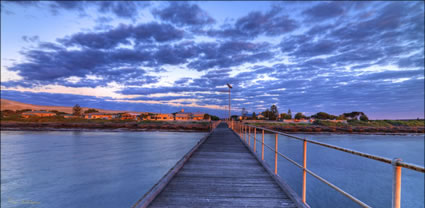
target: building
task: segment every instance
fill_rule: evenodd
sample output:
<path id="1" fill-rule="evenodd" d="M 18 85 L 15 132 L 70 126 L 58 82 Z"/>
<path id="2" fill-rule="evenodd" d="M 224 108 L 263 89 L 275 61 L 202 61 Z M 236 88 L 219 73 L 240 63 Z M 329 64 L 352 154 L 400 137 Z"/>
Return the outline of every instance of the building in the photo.
<path id="1" fill-rule="evenodd" d="M 198 120 L 196 121 L 203 120 L 204 120 L 205 113 L 197 112 L 193 113 L 192 114 L 192 120 Z"/>
<path id="2" fill-rule="evenodd" d="M 176 113 L 175 116 L 175 120 L 180 121 L 191 120 L 192 118 L 191 113 L 184 112 L 184 109 L 180 110 L 182 111 Z"/>
<path id="3" fill-rule="evenodd" d="M 117 117 L 117 116 L 113 114 L 109 114 L 97 112 L 95 113 L 89 113 L 84 115 L 84 118 L 89 119 L 104 119 L 109 120 Z"/>
<path id="4" fill-rule="evenodd" d="M 156 114 L 150 117 L 154 120 L 174 120 L 174 118 L 173 114 Z"/>
<path id="5" fill-rule="evenodd" d="M 43 117 L 47 117 L 56 116 L 56 113 L 44 111 L 27 111 L 22 113 L 22 117 L 27 118 L 31 117 L 32 116 Z"/>
<path id="6" fill-rule="evenodd" d="M 257 119 L 262 120 L 266 118 L 261 114 L 257 115 L 256 114 Z"/>
<path id="7" fill-rule="evenodd" d="M 120 120 L 140 120 L 140 118 L 139 114 L 131 113 L 124 113 L 120 115 Z"/>

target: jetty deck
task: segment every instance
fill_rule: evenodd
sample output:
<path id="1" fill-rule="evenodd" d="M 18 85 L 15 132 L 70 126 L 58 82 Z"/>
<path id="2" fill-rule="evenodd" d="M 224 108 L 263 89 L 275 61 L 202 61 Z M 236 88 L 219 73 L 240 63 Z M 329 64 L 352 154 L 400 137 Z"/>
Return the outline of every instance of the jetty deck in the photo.
<path id="1" fill-rule="evenodd" d="M 225 123 L 221 123 L 199 147 L 191 156 L 184 165 L 155 198 L 149 203 L 149 207 L 297 207 L 296 205 L 255 157 L 236 135 L 229 129 Z"/>

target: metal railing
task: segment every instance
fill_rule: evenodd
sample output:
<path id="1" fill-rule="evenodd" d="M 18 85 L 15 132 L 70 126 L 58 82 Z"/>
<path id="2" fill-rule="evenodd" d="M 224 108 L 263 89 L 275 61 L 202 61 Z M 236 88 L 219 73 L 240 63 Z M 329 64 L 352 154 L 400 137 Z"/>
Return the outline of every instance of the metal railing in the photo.
<path id="1" fill-rule="evenodd" d="M 307 143 L 309 143 L 337 150 L 370 159 L 386 163 L 392 165 L 394 173 L 393 178 L 392 203 L 392 208 L 400 208 L 401 194 L 401 172 L 402 168 L 405 168 L 419 172 L 425 173 L 425 168 L 412 164 L 402 162 L 402 160 L 398 158 L 393 159 L 393 160 L 386 158 L 356 151 L 308 139 L 295 136 L 265 128 L 244 124 L 240 122 L 231 121 L 227 121 L 227 123 L 232 130 L 239 135 L 240 139 L 244 142 L 251 148 L 251 130 L 252 128 L 254 137 L 253 152 L 256 153 L 256 141 L 261 142 L 261 160 L 264 160 L 264 147 L 268 148 L 274 152 L 274 174 L 278 176 L 277 168 L 278 170 L 278 156 L 280 156 L 287 160 L 299 168 L 303 170 L 302 179 L 302 202 L 307 206 L 306 191 L 306 177 L 307 173 L 339 192 L 359 205 L 363 207 L 370 207 L 370 206 L 323 178 L 307 168 Z M 290 138 L 299 140 L 303 142 L 303 164 L 301 165 L 278 151 L 278 135 L 282 135 Z M 264 132 L 275 133 L 275 145 L 274 149 L 268 145 L 264 143 Z M 262 131 L 262 137 L 261 141 L 256 139 L 258 129 Z"/>
<path id="2" fill-rule="evenodd" d="M 219 120 L 217 121 L 210 121 L 210 131 L 212 131 L 222 122 Z"/>

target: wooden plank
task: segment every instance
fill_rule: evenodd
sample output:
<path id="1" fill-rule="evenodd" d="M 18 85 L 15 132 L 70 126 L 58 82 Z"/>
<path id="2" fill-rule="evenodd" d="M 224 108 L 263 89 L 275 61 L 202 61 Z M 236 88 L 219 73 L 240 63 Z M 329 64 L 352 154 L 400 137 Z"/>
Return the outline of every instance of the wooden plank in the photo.
<path id="1" fill-rule="evenodd" d="M 187 161 L 162 190 L 149 204 L 150 207 L 297 207 L 293 201 L 282 189 L 262 165 L 255 158 L 239 139 L 225 124 L 220 124 L 216 130 L 203 143 L 191 156 Z"/>

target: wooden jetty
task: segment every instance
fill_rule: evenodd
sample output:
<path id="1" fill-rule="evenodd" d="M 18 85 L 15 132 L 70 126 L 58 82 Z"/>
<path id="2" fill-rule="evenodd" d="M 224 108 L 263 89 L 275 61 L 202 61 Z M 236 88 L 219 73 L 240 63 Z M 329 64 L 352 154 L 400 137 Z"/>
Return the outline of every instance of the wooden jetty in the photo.
<path id="1" fill-rule="evenodd" d="M 225 123 L 220 123 L 216 129 L 203 139 L 142 198 L 132 207 L 251 207 L 305 207 L 297 196 L 287 185 L 274 175 L 272 171 L 260 160 L 255 157 L 252 152 Z"/>
<path id="2" fill-rule="evenodd" d="M 151 207 L 309 207 L 306 197 L 307 184 L 306 179 L 307 174 L 325 184 L 362 207 L 369 208 L 369 205 L 307 168 L 307 144 L 312 144 L 388 164 L 393 166 L 393 173 L 392 208 L 401 208 L 401 176 L 402 168 L 411 170 L 421 173 L 425 173 L 425 167 L 403 162 L 400 158 L 390 159 L 353 150 L 324 143 L 314 140 L 303 138 L 269 129 L 228 120 L 226 124 L 222 123 L 216 128 L 218 122 L 210 123 L 213 130 L 196 145 L 172 168 L 161 178 L 159 182 L 136 203 L 132 208 Z M 300 197 L 278 176 L 278 157 L 283 158 L 302 170 L 302 192 Z M 303 142 L 303 164 L 298 163 L 286 155 L 278 151 L 278 135 Z M 264 147 L 274 152 L 274 171 L 264 161 Z M 274 148 L 264 142 L 264 132 L 272 133 L 275 137 Z M 260 142 L 261 150 L 261 159 L 256 153 L 256 142 Z M 261 131 L 261 141 L 256 138 L 257 130 Z M 231 125 L 232 130 L 228 128 L 227 124 Z"/>

